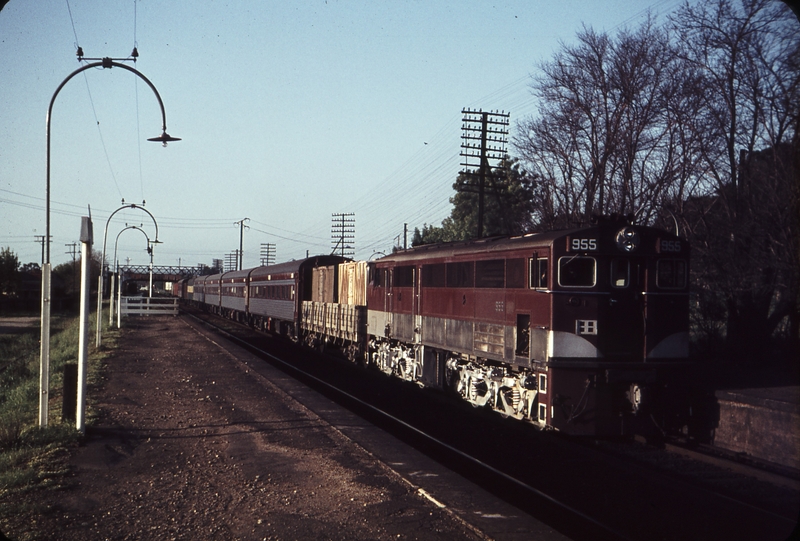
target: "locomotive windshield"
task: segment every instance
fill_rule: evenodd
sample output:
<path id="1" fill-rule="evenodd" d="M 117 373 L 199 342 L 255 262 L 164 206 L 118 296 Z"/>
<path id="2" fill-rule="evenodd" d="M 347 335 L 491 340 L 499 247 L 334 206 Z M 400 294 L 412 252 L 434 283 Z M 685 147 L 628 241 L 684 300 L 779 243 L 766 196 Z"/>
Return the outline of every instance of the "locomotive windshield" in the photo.
<path id="1" fill-rule="evenodd" d="M 558 275 L 558 281 L 560 286 L 569 287 L 593 287 L 596 282 L 596 261 L 593 257 L 572 256 L 559 258 Z"/>

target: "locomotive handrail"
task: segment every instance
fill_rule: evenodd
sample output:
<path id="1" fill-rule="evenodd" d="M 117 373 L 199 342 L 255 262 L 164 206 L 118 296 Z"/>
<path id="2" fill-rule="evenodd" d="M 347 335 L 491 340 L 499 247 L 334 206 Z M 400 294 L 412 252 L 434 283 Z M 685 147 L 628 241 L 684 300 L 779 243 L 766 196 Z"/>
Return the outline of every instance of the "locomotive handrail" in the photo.
<path id="1" fill-rule="evenodd" d="M 541 293 L 563 294 L 576 295 L 611 295 L 611 292 L 605 291 L 587 291 L 583 290 L 579 291 L 565 290 L 535 289 L 534 291 Z"/>

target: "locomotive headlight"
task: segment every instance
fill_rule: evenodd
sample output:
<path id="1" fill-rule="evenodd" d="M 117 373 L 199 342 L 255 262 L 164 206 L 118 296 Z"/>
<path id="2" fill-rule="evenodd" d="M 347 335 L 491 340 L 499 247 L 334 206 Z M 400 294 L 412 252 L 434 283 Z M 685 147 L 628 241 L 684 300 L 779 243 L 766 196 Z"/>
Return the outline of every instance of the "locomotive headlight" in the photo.
<path id="1" fill-rule="evenodd" d="M 621 251 L 630 253 L 636 250 L 639 244 L 639 234 L 633 227 L 627 226 L 617 233 L 615 241 L 617 246 Z"/>

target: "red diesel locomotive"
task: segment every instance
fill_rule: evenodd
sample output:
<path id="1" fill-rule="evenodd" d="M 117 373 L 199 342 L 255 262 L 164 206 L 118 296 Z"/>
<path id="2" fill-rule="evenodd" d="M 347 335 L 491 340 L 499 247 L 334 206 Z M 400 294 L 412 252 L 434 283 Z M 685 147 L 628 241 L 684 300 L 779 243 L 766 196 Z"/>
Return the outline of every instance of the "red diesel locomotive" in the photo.
<path id="1" fill-rule="evenodd" d="M 592 227 L 511 238 L 492 238 L 405 250 L 371 263 L 367 305 L 371 361 L 387 371 L 397 372 L 406 379 L 451 389 L 476 406 L 489 406 L 505 415 L 575 434 L 614 435 L 646 430 L 659 419 L 660 404 L 688 357 L 688 243 L 676 236 L 657 229 L 606 220 Z"/>
<path id="2" fill-rule="evenodd" d="M 588 227 L 509 238 L 501 237 L 411 248 L 370 262 L 345 262 L 322 257 L 284 264 L 306 269 L 291 276 L 293 315 L 271 313 L 267 305 L 256 306 L 255 275 L 267 276 L 277 270 L 270 266 L 195 280 L 223 284 L 216 296 L 200 301 L 230 316 L 264 328 L 263 321 L 282 321 L 282 333 L 311 345 L 327 344 L 339 347 L 353 360 L 361 360 L 395 376 L 423 385 L 451 390 L 476 406 L 490 407 L 506 416 L 576 435 L 620 435 L 655 431 L 663 421 L 664 407 L 688 360 L 689 246 L 684 239 L 659 229 L 606 218 Z M 240 301 L 225 300 L 225 282 L 243 278 L 240 291 L 228 288 Z"/>

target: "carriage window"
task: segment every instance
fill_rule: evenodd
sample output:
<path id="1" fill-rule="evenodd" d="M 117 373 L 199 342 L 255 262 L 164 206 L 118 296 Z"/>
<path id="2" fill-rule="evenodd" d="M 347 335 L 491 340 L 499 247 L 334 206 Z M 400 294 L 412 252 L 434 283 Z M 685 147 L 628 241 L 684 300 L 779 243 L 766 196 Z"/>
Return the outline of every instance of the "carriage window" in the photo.
<path id="1" fill-rule="evenodd" d="M 536 259 L 532 258 L 530 261 L 531 270 L 530 275 L 530 287 L 533 289 L 546 289 L 548 286 L 548 258 L 540 258 Z"/>
<path id="2" fill-rule="evenodd" d="M 394 287 L 414 287 L 414 276 L 415 266 L 404 266 L 394 268 Z"/>
<path id="3" fill-rule="evenodd" d="M 591 257 L 586 257 L 573 256 L 559 258 L 558 279 L 559 285 L 569 287 L 593 287 L 596 282 L 596 260 Z"/>
<path id="4" fill-rule="evenodd" d="M 422 274 L 421 278 L 423 287 L 445 287 L 445 264 L 440 264 L 422 265 Z"/>
<path id="5" fill-rule="evenodd" d="M 626 259 L 613 259 L 611 263 L 611 286 L 618 288 L 623 288 L 628 287 L 630 280 L 630 262 Z"/>
<path id="6" fill-rule="evenodd" d="M 686 284 L 687 265 L 685 260 L 675 259 L 662 259 L 657 262 L 657 272 L 656 285 L 661 288 L 668 289 L 677 289 L 684 288 Z"/>
<path id="7" fill-rule="evenodd" d="M 481 288 L 503 288 L 505 275 L 505 261 L 501 259 L 500 260 L 476 261 L 476 281 L 475 286 Z"/>
<path id="8" fill-rule="evenodd" d="M 446 265 L 446 283 L 447 287 L 474 287 L 474 281 L 473 262 L 464 262 L 462 263 L 450 263 Z"/>
<path id="9" fill-rule="evenodd" d="M 510 259 L 506 261 L 506 288 L 525 288 L 525 259 Z"/>

